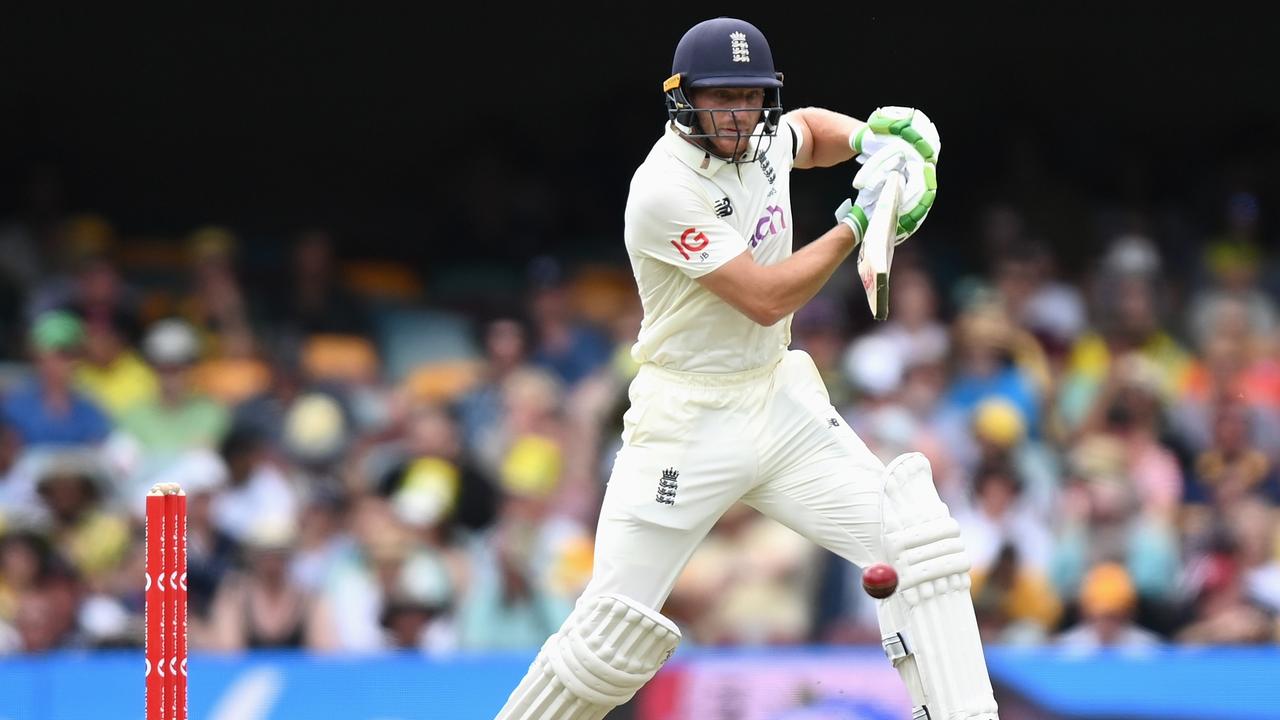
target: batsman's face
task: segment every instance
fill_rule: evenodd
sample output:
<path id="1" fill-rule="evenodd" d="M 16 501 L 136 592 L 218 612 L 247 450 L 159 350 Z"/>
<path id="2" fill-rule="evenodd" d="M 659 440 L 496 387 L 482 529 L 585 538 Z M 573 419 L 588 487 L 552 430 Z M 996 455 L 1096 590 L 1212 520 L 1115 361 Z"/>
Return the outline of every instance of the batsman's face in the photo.
<path id="1" fill-rule="evenodd" d="M 707 111 L 697 113 L 702 132 L 714 136 L 706 139 L 712 151 L 722 157 L 736 157 L 747 150 L 750 136 L 761 119 L 765 96 L 763 88 L 702 88 L 693 90 L 690 101 L 696 109 Z"/>

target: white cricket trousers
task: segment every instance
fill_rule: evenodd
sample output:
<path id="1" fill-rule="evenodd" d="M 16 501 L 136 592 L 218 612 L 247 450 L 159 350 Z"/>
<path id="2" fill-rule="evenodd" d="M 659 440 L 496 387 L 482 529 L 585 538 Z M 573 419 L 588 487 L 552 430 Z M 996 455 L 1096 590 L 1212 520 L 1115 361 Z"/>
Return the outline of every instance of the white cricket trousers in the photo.
<path id="1" fill-rule="evenodd" d="M 726 375 L 679 373 L 645 363 L 629 387 L 630 407 L 624 416 L 623 445 L 615 460 L 598 523 L 592 578 L 582 597 L 616 592 L 660 610 L 692 553 L 721 515 L 739 500 L 861 567 L 881 560 L 881 500 L 885 468 L 836 412 L 811 357 L 803 351 L 789 350 L 774 366 Z"/>

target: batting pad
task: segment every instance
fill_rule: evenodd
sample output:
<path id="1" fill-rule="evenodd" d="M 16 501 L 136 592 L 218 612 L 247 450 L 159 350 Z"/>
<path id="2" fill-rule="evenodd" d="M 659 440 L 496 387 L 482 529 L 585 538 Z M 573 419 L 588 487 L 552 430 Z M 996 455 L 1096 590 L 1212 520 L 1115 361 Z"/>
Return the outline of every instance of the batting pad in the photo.
<path id="1" fill-rule="evenodd" d="M 676 625 L 653 609 L 621 595 L 605 594 L 582 601 L 559 630 L 546 641 L 527 673 L 495 720 L 601 720 L 611 710 L 629 700 L 651 678 L 673 653 L 682 637 Z"/>
<path id="2" fill-rule="evenodd" d="M 887 476 L 883 507 L 884 551 L 899 575 L 899 587 L 893 595 L 877 603 L 885 653 L 901 674 L 914 702 L 913 720 L 998 720 L 997 708 L 987 671 L 970 594 L 970 564 L 960 537 L 960 528 L 936 491 L 928 460 L 918 452 L 898 456 L 886 469 Z"/>

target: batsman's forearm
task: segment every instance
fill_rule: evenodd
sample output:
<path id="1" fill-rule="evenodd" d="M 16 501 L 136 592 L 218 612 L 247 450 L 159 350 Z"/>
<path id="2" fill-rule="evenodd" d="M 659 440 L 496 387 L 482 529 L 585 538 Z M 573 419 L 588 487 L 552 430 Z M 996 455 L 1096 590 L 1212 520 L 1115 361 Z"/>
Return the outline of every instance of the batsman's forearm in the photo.
<path id="1" fill-rule="evenodd" d="M 839 224 L 834 228 L 796 252 L 782 263 L 769 267 L 768 280 L 764 289 L 770 310 L 769 315 L 775 322 L 796 311 L 814 297 L 853 250 L 856 245 L 852 229 L 844 224 Z"/>
<path id="2" fill-rule="evenodd" d="M 865 124 L 861 121 L 847 115 L 821 108 L 809 107 L 796 111 L 809 128 L 813 143 L 811 162 L 815 167 L 829 167 L 852 159 L 855 155 L 849 143 L 850 136 Z"/>

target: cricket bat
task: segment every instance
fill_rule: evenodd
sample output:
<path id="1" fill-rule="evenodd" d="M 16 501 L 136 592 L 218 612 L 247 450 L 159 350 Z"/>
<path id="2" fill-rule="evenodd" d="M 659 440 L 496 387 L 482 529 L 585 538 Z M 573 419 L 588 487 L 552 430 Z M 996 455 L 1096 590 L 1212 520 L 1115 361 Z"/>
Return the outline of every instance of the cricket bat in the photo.
<path id="1" fill-rule="evenodd" d="M 876 320 L 883 321 L 888 317 L 889 285 L 889 276 L 897 232 L 902 184 L 901 172 L 891 171 L 868 223 L 861 247 L 858 262 L 858 271 L 865 289 L 871 312 Z"/>

